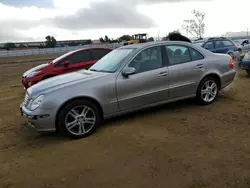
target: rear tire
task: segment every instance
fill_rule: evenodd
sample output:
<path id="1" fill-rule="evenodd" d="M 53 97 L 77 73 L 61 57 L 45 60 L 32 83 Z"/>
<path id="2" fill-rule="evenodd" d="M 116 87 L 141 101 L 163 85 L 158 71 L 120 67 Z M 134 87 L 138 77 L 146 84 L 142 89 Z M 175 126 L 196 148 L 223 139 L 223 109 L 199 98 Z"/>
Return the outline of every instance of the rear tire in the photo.
<path id="1" fill-rule="evenodd" d="M 64 106 L 62 110 L 59 112 L 58 119 L 58 126 L 62 133 L 66 135 L 71 138 L 78 139 L 86 137 L 92 134 L 96 131 L 96 128 L 100 125 L 101 119 L 101 114 L 97 106 L 91 102 L 87 100 L 81 99 L 77 100 L 75 100 L 70 102 Z"/>
<path id="2" fill-rule="evenodd" d="M 246 71 L 249 77 L 250 75 L 250 69 L 246 70 Z"/>
<path id="3" fill-rule="evenodd" d="M 207 105 L 213 103 L 216 99 L 218 95 L 219 91 L 219 83 L 217 79 L 213 77 L 209 76 L 210 77 L 205 77 L 200 83 L 197 89 L 196 97 L 199 104 L 203 105 Z"/>

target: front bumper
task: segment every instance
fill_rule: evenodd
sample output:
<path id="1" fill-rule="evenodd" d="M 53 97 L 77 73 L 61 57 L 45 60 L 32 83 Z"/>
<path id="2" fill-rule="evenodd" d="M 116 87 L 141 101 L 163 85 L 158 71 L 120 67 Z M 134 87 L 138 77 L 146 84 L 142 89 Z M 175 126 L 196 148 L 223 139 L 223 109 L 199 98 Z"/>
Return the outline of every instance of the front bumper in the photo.
<path id="1" fill-rule="evenodd" d="M 20 106 L 20 109 L 21 115 L 25 117 L 28 124 L 32 127 L 36 129 L 37 131 L 46 132 L 56 131 L 55 120 L 55 116 L 54 116 L 52 111 L 48 109 L 38 109 L 34 111 L 31 111 L 26 108 L 22 103 Z"/>

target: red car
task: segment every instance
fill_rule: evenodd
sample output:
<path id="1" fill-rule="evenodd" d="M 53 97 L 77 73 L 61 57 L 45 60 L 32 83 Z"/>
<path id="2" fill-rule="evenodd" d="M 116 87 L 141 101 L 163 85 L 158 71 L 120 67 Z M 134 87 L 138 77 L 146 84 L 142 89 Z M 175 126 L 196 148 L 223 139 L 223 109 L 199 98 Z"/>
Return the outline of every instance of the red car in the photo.
<path id="1" fill-rule="evenodd" d="M 43 80 L 54 76 L 59 75 L 70 72 L 76 71 L 82 69 L 87 69 L 94 64 L 100 59 L 111 51 L 113 50 L 109 48 L 86 48 L 84 49 L 80 49 L 73 51 L 67 53 L 63 55 L 58 57 L 52 61 L 46 64 L 42 64 L 35 67 L 25 72 L 22 77 L 22 83 L 25 88 L 26 89 L 31 86 Z"/>

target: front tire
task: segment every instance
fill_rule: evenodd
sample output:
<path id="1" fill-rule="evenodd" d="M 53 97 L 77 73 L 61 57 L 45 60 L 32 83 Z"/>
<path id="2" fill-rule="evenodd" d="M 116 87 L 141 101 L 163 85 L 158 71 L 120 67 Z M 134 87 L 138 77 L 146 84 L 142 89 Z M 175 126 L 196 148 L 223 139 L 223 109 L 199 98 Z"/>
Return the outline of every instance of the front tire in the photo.
<path id="1" fill-rule="evenodd" d="M 207 105 L 213 103 L 216 99 L 218 95 L 219 91 L 219 87 L 218 80 L 216 78 L 212 77 L 205 77 L 200 83 L 197 90 L 196 97 L 198 101 L 201 105 Z"/>
<path id="2" fill-rule="evenodd" d="M 88 136 L 92 134 L 96 131 L 96 128 L 100 125 L 101 119 L 100 111 L 99 110 L 96 105 L 91 102 L 87 100 L 81 99 L 83 100 L 76 100 L 72 101 L 65 106 L 60 112 L 58 118 L 58 125 L 61 131 L 66 135 L 72 138 L 77 139 L 83 138 Z"/>

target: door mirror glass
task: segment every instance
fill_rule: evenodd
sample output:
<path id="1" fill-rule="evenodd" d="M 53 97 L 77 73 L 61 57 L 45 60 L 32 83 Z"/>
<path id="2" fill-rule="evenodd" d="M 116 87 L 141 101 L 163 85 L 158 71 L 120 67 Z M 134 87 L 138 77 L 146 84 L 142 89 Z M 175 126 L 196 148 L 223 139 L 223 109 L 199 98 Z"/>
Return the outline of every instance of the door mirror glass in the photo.
<path id="1" fill-rule="evenodd" d="M 128 77 L 128 76 L 136 73 L 136 69 L 133 67 L 129 67 L 125 68 L 122 72 L 122 74 L 124 77 Z"/>

